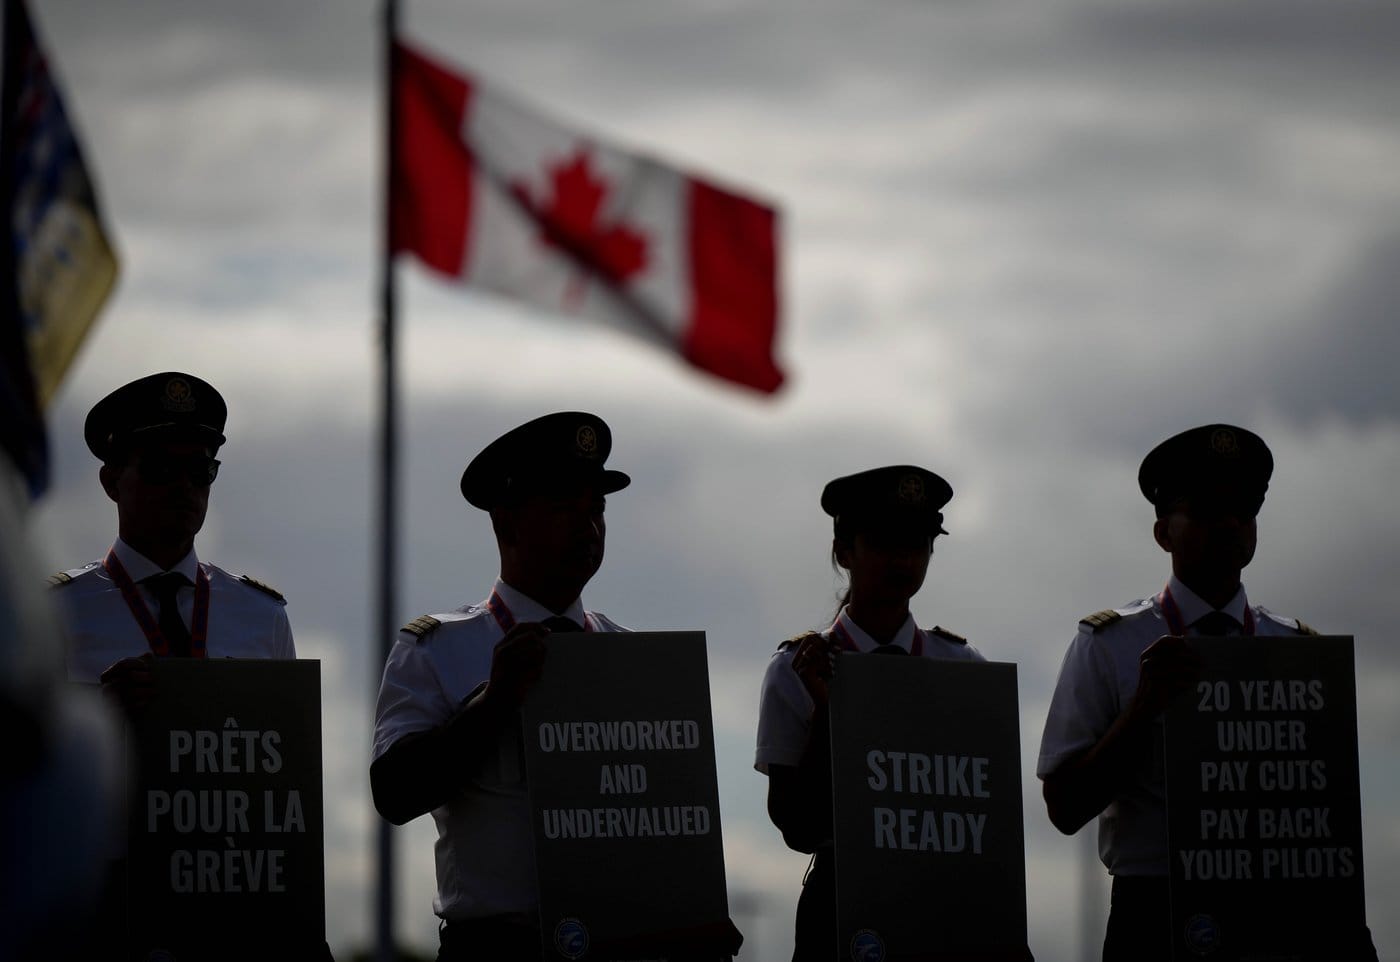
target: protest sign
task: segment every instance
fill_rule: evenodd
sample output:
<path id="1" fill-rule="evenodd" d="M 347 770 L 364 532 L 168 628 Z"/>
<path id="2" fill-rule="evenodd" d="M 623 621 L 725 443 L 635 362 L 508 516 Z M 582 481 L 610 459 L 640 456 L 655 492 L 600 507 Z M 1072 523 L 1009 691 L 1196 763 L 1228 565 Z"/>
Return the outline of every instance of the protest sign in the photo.
<path id="1" fill-rule="evenodd" d="M 159 950 L 176 959 L 266 958 L 299 952 L 305 958 L 324 948 L 324 876 L 319 661 L 159 659 L 151 664 L 157 696 L 135 724 L 130 744 L 137 781 L 129 811 L 127 911 L 129 943 L 138 958 Z"/>
<path id="2" fill-rule="evenodd" d="M 1199 681 L 1170 706 L 1165 717 L 1165 754 L 1173 950 L 1174 959 L 1251 960 L 1342 960 L 1363 935 L 1364 907 L 1353 644 L 1350 636 L 1192 639 L 1204 662 Z"/>
<path id="3" fill-rule="evenodd" d="M 839 960 L 1028 960 L 1027 947 L 1025 867 L 1016 671 L 1011 664 L 845 655 L 838 657 L 830 697 Z"/>
<path id="4" fill-rule="evenodd" d="M 551 634 L 541 678 L 531 689 L 521 713 L 540 893 L 541 934 L 546 959 L 721 958 L 729 927 L 705 642 L 701 632 Z"/>

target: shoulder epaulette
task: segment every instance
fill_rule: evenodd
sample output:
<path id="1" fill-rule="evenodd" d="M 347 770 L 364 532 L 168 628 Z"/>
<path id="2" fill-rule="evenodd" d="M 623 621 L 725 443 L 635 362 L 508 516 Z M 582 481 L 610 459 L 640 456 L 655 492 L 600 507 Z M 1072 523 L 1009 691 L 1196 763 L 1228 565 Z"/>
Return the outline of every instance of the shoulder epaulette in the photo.
<path id="1" fill-rule="evenodd" d="M 804 631 L 781 642 L 777 647 L 778 652 L 786 651 L 794 647 L 810 634 L 820 634 L 820 632 Z"/>
<path id="2" fill-rule="evenodd" d="M 281 603 L 286 603 L 285 597 L 278 591 L 272 587 L 258 580 L 246 575 L 239 576 L 239 581 L 264 593 L 270 596 Z"/>
<path id="3" fill-rule="evenodd" d="M 1122 614 L 1112 609 L 1106 609 L 1081 619 L 1081 623 L 1089 626 L 1096 632 L 1122 618 Z"/>
<path id="4" fill-rule="evenodd" d="M 965 645 L 969 643 L 965 637 L 938 626 L 934 626 L 930 631 L 940 637 L 957 644 Z"/>
<path id="5" fill-rule="evenodd" d="M 49 587 L 59 587 L 74 582 L 77 578 L 101 567 L 101 562 L 94 561 L 80 567 L 61 571 L 52 575 L 48 579 Z"/>
<path id="6" fill-rule="evenodd" d="M 402 627 L 402 631 L 413 635 L 421 640 L 431 633 L 441 624 L 440 620 L 429 615 L 425 615 L 417 618 Z"/>
<path id="7" fill-rule="evenodd" d="M 1257 617 L 1266 618 L 1286 628 L 1296 630 L 1300 635 L 1318 636 L 1320 632 L 1300 620 L 1277 614 L 1262 606 L 1255 606 L 1254 610 Z"/>

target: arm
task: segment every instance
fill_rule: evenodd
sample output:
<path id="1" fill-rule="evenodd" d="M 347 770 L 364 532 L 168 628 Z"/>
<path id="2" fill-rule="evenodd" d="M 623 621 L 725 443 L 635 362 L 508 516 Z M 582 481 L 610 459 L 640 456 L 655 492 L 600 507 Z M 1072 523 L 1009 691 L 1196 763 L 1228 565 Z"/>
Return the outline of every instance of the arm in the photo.
<path id="1" fill-rule="evenodd" d="M 1083 753 L 1070 759 L 1043 780 L 1043 795 L 1051 823 L 1064 834 L 1072 835 L 1105 809 L 1130 778 L 1134 761 L 1149 749 L 1150 717 L 1144 717 L 1130 708 L 1119 716 L 1101 739 Z"/>
<path id="2" fill-rule="evenodd" d="M 465 786 L 470 778 L 478 773 L 490 747 L 514 714 L 487 697 L 489 683 L 472 694 L 446 723 L 435 728 L 403 735 L 370 765 L 370 778 L 374 805 L 381 815 L 392 824 L 401 825 L 445 803 Z"/>
<path id="3" fill-rule="evenodd" d="M 384 818 L 397 826 L 446 803 L 480 772 L 503 730 L 516 722 L 519 705 L 541 671 L 544 655 L 543 639 L 549 632 L 538 624 L 522 623 L 514 628 L 494 647 L 489 681 L 475 690 L 447 720 L 438 726 L 400 736 L 370 765 L 372 797 L 376 808 Z"/>
<path id="4" fill-rule="evenodd" d="M 779 828 L 788 847 L 800 852 L 811 853 L 832 837 L 833 827 L 830 743 L 827 709 L 823 703 L 812 718 L 811 736 L 798 766 L 770 765 L 767 807 L 770 819 Z"/>
<path id="5" fill-rule="evenodd" d="M 767 805 L 770 818 L 782 833 L 786 844 L 796 851 L 810 853 L 832 838 L 832 783 L 829 726 L 828 697 L 834 650 L 830 643 L 819 634 L 809 633 L 802 638 L 795 652 L 791 668 L 796 672 L 813 703 L 813 712 L 807 727 L 807 740 L 796 766 L 769 763 L 768 772 L 770 778 Z"/>
<path id="6" fill-rule="evenodd" d="M 1199 672 L 1199 655 L 1180 637 L 1164 635 L 1147 648 L 1139 659 L 1139 683 L 1133 698 L 1096 742 L 1080 754 L 1073 756 L 1044 777 L 1043 793 L 1051 823 L 1064 834 L 1073 834 L 1106 808 L 1130 780 L 1139 761 L 1151 749 L 1152 723 L 1174 696 L 1189 686 Z"/>

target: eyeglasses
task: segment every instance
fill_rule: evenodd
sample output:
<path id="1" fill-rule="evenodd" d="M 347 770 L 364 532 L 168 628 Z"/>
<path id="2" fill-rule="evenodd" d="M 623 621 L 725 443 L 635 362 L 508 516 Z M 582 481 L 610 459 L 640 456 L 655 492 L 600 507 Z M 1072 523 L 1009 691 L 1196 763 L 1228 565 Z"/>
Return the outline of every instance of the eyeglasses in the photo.
<path id="1" fill-rule="evenodd" d="M 186 477 L 194 487 L 208 487 L 216 479 L 221 461 L 205 456 L 174 457 L 148 454 L 140 458 L 137 467 L 139 477 L 146 484 L 161 486 L 170 484 L 180 477 Z"/>

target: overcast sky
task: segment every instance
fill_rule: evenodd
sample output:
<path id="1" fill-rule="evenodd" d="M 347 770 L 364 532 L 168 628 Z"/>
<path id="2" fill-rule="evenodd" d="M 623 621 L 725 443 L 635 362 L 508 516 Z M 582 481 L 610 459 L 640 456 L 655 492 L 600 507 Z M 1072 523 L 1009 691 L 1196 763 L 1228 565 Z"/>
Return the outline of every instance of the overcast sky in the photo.
<path id="1" fill-rule="evenodd" d="M 456 491 L 465 461 L 506 428 L 553 409 L 592 409 L 614 428 L 614 463 L 635 482 L 610 500 L 608 559 L 584 599 L 633 628 L 702 628 L 708 633 L 729 883 L 750 959 L 785 959 L 805 858 L 787 851 L 763 812 L 764 778 L 751 770 L 759 679 L 777 641 L 828 619 L 838 590 L 818 493 L 829 478 L 879 464 L 915 462 L 943 474 L 956 491 L 915 617 L 966 634 L 989 658 L 1018 664 L 1032 949 L 1043 962 L 1078 959 L 1084 837 L 1064 839 L 1049 826 L 1032 772 L 1054 674 L 1079 617 L 1159 590 L 1169 571 L 1134 479 L 1143 454 L 1166 435 L 1209 420 L 1242 423 L 1264 436 L 1278 463 L 1246 583 L 1253 601 L 1356 640 L 1368 910 L 1382 959 L 1400 960 L 1400 656 L 1391 637 L 1400 530 L 1392 494 L 1400 467 L 1400 327 L 1400 7 L 1268 0 L 1137 2 L 574 2 L 409 2 L 404 34 L 582 128 L 772 199 L 782 208 L 784 391 L 768 401 L 720 384 L 641 344 L 447 286 L 403 263 L 402 620 L 482 599 L 497 568 L 489 524 Z M 213 381 L 229 402 L 228 442 L 199 553 L 285 591 L 301 655 L 323 660 L 329 934 L 338 953 L 370 941 L 373 815 L 366 770 L 380 639 L 372 637 L 376 267 L 380 156 L 377 9 L 366 1 L 30 0 L 86 148 L 123 263 L 119 286 L 51 412 L 56 482 L 36 516 L 46 564 L 65 569 L 101 556 L 116 527 L 80 432 L 89 405 L 119 384 L 155 370 L 185 369 Z M 399 936 L 426 951 L 436 946 L 430 818 L 399 831 Z M 1107 888 L 1095 863 L 1090 903 L 1102 912 Z"/>

